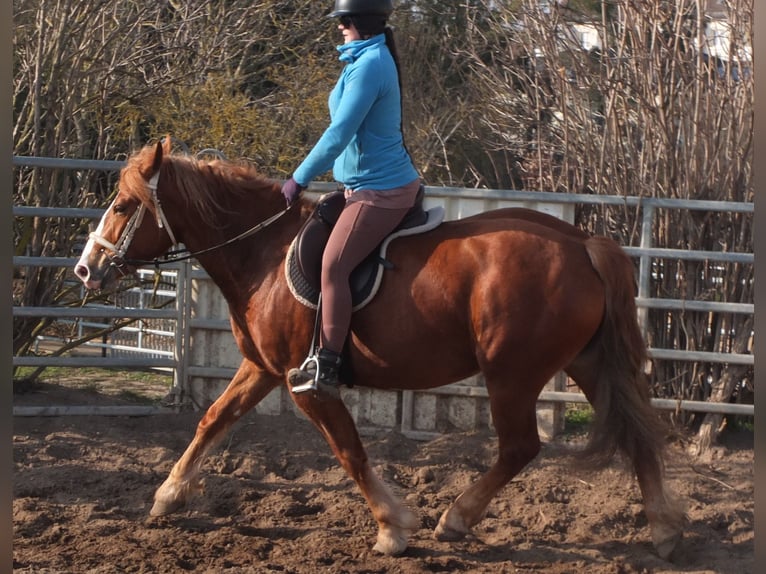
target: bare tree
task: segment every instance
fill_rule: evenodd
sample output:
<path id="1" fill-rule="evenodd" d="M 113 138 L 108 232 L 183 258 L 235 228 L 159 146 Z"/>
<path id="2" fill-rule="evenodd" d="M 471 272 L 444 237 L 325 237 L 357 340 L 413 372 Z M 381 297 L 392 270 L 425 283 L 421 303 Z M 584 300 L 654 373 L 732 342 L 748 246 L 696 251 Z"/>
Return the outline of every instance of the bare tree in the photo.
<path id="1" fill-rule="evenodd" d="M 712 22 L 704 11 L 708 3 L 697 0 L 642 2 L 628 0 L 601 4 L 600 12 L 580 10 L 589 3 L 570 3 L 567 9 L 546 2 L 488 3 L 476 23 L 476 41 L 468 55 L 474 74 L 474 84 L 485 104 L 484 130 L 478 137 L 494 136 L 487 153 L 510 147 L 521 160 L 526 188 L 552 191 L 617 194 L 627 196 L 752 201 L 753 84 L 751 62 L 753 0 L 726 1 L 723 17 L 728 32 L 726 49 L 715 52 L 709 32 Z M 746 315 L 653 310 L 650 314 L 649 343 L 658 347 L 746 353 L 752 351 L 752 318 Z M 753 265 L 673 260 L 655 260 L 651 296 L 753 302 Z M 653 231 L 653 244 L 662 247 L 722 251 L 752 252 L 752 217 L 740 214 L 667 210 L 660 213 Z M 752 380 L 751 369 L 736 365 L 655 361 L 651 375 L 658 396 L 729 401 L 740 386 Z M 579 210 L 579 223 L 590 231 L 610 233 L 624 245 L 637 244 L 640 209 L 602 207 Z M 711 444 L 722 418 L 710 415 L 701 427 L 701 447 Z M 596 30 L 599 40 L 591 50 L 583 50 L 582 30 Z M 487 56 L 489 47 L 500 47 Z"/>
<path id="2" fill-rule="evenodd" d="M 14 0 L 14 151 L 17 155 L 106 159 L 121 159 L 149 140 L 168 133 L 191 148 L 216 147 L 228 155 L 264 159 L 279 173 L 280 166 L 292 166 L 299 155 L 294 138 L 308 139 L 316 130 L 305 127 L 327 113 L 316 104 L 329 93 L 329 84 L 320 95 L 312 93 L 322 76 L 310 60 L 334 49 L 326 37 L 333 25 L 322 19 L 327 9 L 309 0 L 250 2 L 246 0 L 148 3 L 131 0 L 66 0 L 55 2 L 40 0 Z M 102 205 L 114 190 L 115 174 L 27 168 L 15 169 L 14 205 L 89 207 Z M 88 231 L 88 222 L 19 216 L 14 222 L 14 248 L 17 255 L 72 256 Z M 13 303 L 20 305 L 78 304 L 78 291 L 64 288 L 69 269 L 30 266 L 16 271 Z M 14 354 L 25 353 L 38 334 L 50 324 L 51 319 L 14 318 Z"/>

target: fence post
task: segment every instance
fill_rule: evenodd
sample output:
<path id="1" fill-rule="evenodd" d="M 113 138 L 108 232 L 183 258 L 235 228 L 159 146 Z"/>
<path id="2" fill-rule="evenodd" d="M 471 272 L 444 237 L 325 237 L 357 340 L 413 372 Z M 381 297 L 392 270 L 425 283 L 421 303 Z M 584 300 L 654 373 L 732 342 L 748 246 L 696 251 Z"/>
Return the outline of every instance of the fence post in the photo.
<path id="1" fill-rule="evenodd" d="M 640 246 L 643 250 L 652 248 L 652 239 L 653 223 L 655 208 L 653 205 L 642 203 L 642 220 Z M 651 264 L 651 256 L 642 254 L 639 259 L 639 268 L 638 297 L 643 299 L 649 298 L 650 292 Z M 648 326 L 648 310 L 645 306 L 638 309 L 638 319 L 642 334 L 646 334 Z"/>
<path id="2" fill-rule="evenodd" d="M 175 357 L 176 367 L 174 373 L 174 384 L 173 389 L 174 407 L 180 408 L 185 400 L 185 391 L 188 386 L 187 377 L 189 358 L 190 332 L 191 298 L 191 260 L 185 260 L 177 269 L 177 284 L 178 288 L 176 301 L 177 311 L 175 350 Z"/>

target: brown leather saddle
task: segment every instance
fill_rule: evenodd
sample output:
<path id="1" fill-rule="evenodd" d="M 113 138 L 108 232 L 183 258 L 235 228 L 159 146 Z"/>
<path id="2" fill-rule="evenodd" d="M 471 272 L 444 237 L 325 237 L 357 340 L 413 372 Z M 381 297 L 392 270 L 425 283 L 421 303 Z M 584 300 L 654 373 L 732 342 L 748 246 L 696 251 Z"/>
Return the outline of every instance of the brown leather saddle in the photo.
<path id="1" fill-rule="evenodd" d="M 330 192 L 321 198 L 312 214 L 300 229 L 288 252 L 285 271 L 287 279 L 294 296 L 305 305 L 316 309 L 319 300 L 322 256 L 333 227 L 337 221 L 346 203 L 343 191 Z M 352 295 L 352 303 L 354 310 L 361 308 L 370 300 L 377 290 L 383 270 L 393 268 L 393 264 L 385 259 L 383 246 L 398 235 L 412 234 L 434 228 L 443 220 L 443 208 L 435 208 L 427 211 L 423 209 L 424 188 L 421 184 L 414 204 L 398 227 L 353 271 L 350 280 Z"/>

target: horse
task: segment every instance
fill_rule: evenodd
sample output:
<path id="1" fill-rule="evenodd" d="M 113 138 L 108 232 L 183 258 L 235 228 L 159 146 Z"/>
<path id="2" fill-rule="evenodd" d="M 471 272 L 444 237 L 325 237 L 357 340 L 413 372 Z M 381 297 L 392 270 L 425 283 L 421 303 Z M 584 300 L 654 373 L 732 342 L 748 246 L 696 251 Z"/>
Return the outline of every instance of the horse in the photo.
<path id="1" fill-rule="evenodd" d="M 462 540 L 482 518 L 493 497 L 539 453 L 541 447 L 536 418 L 536 400 L 547 381 L 562 369 L 580 388 L 594 409 L 594 419 L 582 460 L 595 469 L 603 467 L 618 455 L 636 475 L 656 553 L 668 560 L 682 538 L 686 514 L 665 481 L 665 436 L 658 414 L 650 403 L 650 390 L 645 376 L 646 348 L 636 317 L 634 265 L 623 249 L 610 238 L 592 236 L 555 217 L 523 208 L 504 208 L 444 223 L 428 232 L 392 240 L 386 256 L 394 268 L 386 271 L 377 294 L 365 307 L 354 311 L 347 347 L 354 385 L 380 389 L 429 389 L 483 373 L 498 445 L 495 462 L 443 512 L 432 535 L 439 541 Z M 278 180 L 265 177 L 246 162 L 198 158 L 174 153 L 168 138 L 135 151 L 121 171 L 116 194 L 73 269 L 87 289 L 112 289 L 124 275 L 168 252 L 174 244 L 183 244 L 214 281 L 228 303 L 232 331 L 243 359 L 232 380 L 201 418 L 192 441 L 156 491 L 150 516 L 164 516 L 182 509 L 201 488 L 200 472 L 205 458 L 235 422 L 278 386 L 287 385 L 287 371 L 303 362 L 315 328 L 315 311 L 297 301 L 285 279 L 285 261 L 291 241 L 314 210 L 315 201 L 303 196 L 286 209 Z M 394 556 L 403 553 L 420 522 L 374 471 L 342 396 L 318 392 L 290 393 L 292 400 L 321 433 L 348 476 L 355 481 L 377 524 L 376 552 Z"/>

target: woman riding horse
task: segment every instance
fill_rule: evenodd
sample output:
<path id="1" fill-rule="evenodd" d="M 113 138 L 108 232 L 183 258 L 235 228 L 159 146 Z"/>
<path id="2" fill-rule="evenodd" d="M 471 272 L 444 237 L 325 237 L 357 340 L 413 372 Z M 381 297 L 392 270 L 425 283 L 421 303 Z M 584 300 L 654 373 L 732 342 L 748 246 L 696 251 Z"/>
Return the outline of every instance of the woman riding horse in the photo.
<path id="1" fill-rule="evenodd" d="M 321 270 L 321 319 L 320 346 L 314 357 L 289 372 L 288 377 L 294 392 L 339 385 L 338 374 L 352 315 L 352 299 L 349 281 L 352 272 L 401 221 L 413 205 L 421 183 L 403 142 L 399 64 L 392 29 L 385 24 L 393 9 L 392 0 L 336 0 L 334 9 L 328 16 L 337 19 L 345 43 L 338 47 L 340 58 L 346 64 L 329 98 L 331 123 L 306 158 L 281 188 L 289 206 L 312 180 L 333 165 L 334 177 L 345 186 L 346 205 L 332 231 L 324 252 Z"/>

